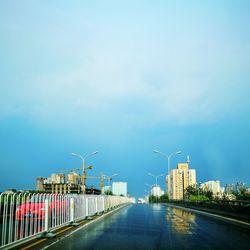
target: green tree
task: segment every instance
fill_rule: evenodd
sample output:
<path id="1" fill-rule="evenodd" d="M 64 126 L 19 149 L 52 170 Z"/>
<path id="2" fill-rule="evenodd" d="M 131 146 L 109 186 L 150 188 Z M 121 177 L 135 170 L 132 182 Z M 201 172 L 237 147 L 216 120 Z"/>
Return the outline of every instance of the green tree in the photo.
<path id="1" fill-rule="evenodd" d="M 186 199 L 190 199 L 189 198 L 191 195 L 194 196 L 198 195 L 198 190 L 193 186 L 188 186 L 184 191 L 184 196 Z"/>
<path id="2" fill-rule="evenodd" d="M 207 196 L 203 195 L 192 195 L 189 197 L 189 201 L 202 201 L 209 200 L 209 198 Z"/>
<path id="3" fill-rule="evenodd" d="M 248 193 L 246 188 L 242 187 L 238 192 L 233 192 L 233 195 L 235 195 L 237 200 L 250 200 L 250 194 Z"/>
<path id="4" fill-rule="evenodd" d="M 213 192 L 209 190 L 205 190 L 198 187 L 190 186 L 189 186 L 185 189 L 184 194 L 185 199 L 190 200 L 190 201 L 209 200 L 213 199 Z"/>
<path id="5" fill-rule="evenodd" d="M 163 195 L 159 197 L 159 202 L 164 202 L 165 203 L 169 201 L 169 198 L 167 194 L 163 194 Z"/>
<path id="6" fill-rule="evenodd" d="M 209 190 L 206 190 L 202 192 L 202 195 L 204 195 L 210 200 L 214 199 L 213 198 L 213 192 Z"/>
<path id="7" fill-rule="evenodd" d="M 112 191 L 111 190 L 107 190 L 103 193 L 106 195 L 113 195 Z"/>
<path id="8" fill-rule="evenodd" d="M 153 195 L 150 195 L 149 198 L 149 203 L 156 203 L 157 201 L 157 197 Z"/>

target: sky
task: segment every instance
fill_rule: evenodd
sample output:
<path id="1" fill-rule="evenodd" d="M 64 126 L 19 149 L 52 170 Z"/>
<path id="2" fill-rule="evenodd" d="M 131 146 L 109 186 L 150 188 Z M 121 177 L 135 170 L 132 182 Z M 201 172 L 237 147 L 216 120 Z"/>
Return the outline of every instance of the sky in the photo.
<path id="1" fill-rule="evenodd" d="M 71 156 L 72 152 L 85 155 L 98 149 L 99 153 L 86 159 L 86 164 L 94 166 L 92 170 L 88 170 L 88 175 L 97 176 L 102 172 L 109 176 L 115 174 L 114 181 L 127 181 L 129 193 L 137 197 L 143 196 L 148 188 L 144 183 L 155 184 L 155 179 L 147 173 L 167 175 L 167 159 L 152 152 L 155 148 L 166 154 L 181 150 L 182 154 L 171 157 L 170 168 L 176 168 L 177 163 L 186 161 L 188 154 L 190 158 L 190 168 L 196 169 L 197 182 L 220 180 L 222 185 L 241 181 L 250 186 L 249 156 L 250 140 L 250 1 L 244 1 L 112 1 L 45 1 L 0 1 L 0 187 L 0 191 L 10 188 L 23 189 L 34 189 L 36 176 L 46 177 L 61 170 L 81 167 L 81 159 Z M 165 177 L 159 177 L 158 182 L 162 188 L 166 188 Z M 98 181 L 88 180 L 88 185 L 99 185 Z"/>

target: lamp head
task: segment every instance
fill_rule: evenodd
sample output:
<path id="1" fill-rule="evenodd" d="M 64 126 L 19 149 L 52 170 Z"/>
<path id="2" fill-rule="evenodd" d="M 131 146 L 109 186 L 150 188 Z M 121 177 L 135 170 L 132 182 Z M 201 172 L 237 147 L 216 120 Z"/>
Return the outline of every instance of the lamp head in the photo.
<path id="1" fill-rule="evenodd" d="M 73 153 L 70 154 L 73 156 L 77 156 L 77 154 Z"/>
<path id="2" fill-rule="evenodd" d="M 154 153 L 159 153 L 159 151 L 157 150 L 153 150 Z"/>
<path id="3" fill-rule="evenodd" d="M 177 151 L 176 154 L 181 154 L 181 151 Z"/>

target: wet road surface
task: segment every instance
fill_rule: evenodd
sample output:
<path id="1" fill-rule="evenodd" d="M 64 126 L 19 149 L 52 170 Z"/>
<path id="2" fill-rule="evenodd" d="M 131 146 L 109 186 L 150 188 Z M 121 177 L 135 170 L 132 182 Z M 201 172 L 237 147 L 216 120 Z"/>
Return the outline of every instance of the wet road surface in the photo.
<path id="1" fill-rule="evenodd" d="M 230 224 L 205 216 L 189 212 L 159 204 L 147 205 L 149 204 L 136 204 L 125 207 L 111 215 L 106 217 L 79 230 L 73 234 L 53 245 L 48 249 L 78 249 L 111 250 L 115 249 L 120 250 L 133 250 L 140 249 L 144 250 L 167 249 L 250 249 L 250 231 L 244 230 Z"/>

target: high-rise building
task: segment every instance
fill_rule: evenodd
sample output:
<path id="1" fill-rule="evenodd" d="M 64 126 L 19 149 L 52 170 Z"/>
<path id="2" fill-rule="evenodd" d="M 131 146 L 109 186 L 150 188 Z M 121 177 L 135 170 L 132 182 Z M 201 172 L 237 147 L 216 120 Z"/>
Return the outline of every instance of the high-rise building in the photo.
<path id="1" fill-rule="evenodd" d="M 112 185 L 112 193 L 115 195 L 117 195 L 121 196 L 119 195 L 127 196 L 127 182 L 113 182 Z"/>
<path id="2" fill-rule="evenodd" d="M 242 190 L 246 190 L 247 188 L 245 183 L 241 182 L 237 182 L 235 186 L 235 192 L 238 193 L 242 192 Z"/>
<path id="3" fill-rule="evenodd" d="M 226 184 L 225 189 L 225 193 L 228 194 L 232 194 L 233 192 L 238 193 L 245 189 L 247 189 L 246 185 L 244 184 L 246 183 L 238 182 L 235 184 Z"/>
<path id="4" fill-rule="evenodd" d="M 214 181 L 208 181 L 204 183 L 203 182 L 200 186 L 201 189 L 206 190 L 212 191 L 214 195 L 217 195 L 221 193 L 220 181 L 218 180 Z"/>
<path id="5" fill-rule="evenodd" d="M 170 175 L 171 176 L 167 176 L 167 180 L 168 192 L 170 199 L 177 200 L 179 200 L 184 199 L 184 195 L 185 189 L 189 186 L 195 186 L 196 184 L 196 173 L 195 169 L 189 169 L 188 164 L 189 163 L 180 163 L 177 165 L 177 169 L 175 169 L 171 170 Z"/>
<path id="6" fill-rule="evenodd" d="M 233 193 L 235 186 L 234 188 L 234 184 L 226 184 L 225 189 L 225 193 L 228 194 L 232 194 L 232 191 Z"/>

